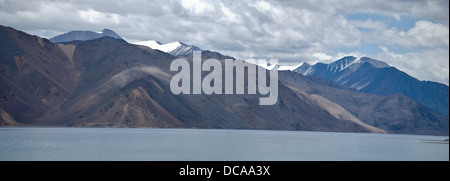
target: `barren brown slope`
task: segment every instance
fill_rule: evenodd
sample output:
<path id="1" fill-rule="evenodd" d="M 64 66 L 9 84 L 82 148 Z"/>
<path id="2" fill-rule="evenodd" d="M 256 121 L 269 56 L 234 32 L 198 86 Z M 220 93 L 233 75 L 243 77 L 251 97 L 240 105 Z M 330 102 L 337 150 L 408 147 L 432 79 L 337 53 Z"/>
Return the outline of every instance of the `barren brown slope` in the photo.
<path id="1" fill-rule="evenodd" d="M 170 77 L 176 72 L 169 72 L 170 62 L 176 58 L 162 52 L 129 44 L 125 42 L 107 38 L 103 38 L 78 44 L 74 56 L 74 62 L 81 71 L 80 82 L 74 95 L 61 105 L 60 109 L 54 117 L 59 117 L 55 121 L 66 119 L 62 124 L 77 126 L 165 127 L 231 128 L 263 129 L 313 130 L 330 131 L 359 131 L 368 132 L 371 131 L 347 119 L 336 118 L 317 104 L 312 103 L 314 99 L 309 99 L 307 94 L 301 94 L 292 90 L 284 85 L 280 85 L 282 101 L 273 106 L 260 106 L 258 102 L 260 95 L 175 95 L 171 93 L 169 86 Z M 225 56 L 212 52 L 204 52 L 203 59 L 214 58 L 224 60 Z M 135 96 L 138 91 L 140 96 Z"/>
<path id="2" fill-rule="evenodd" d="M 3 116 L 8 124 L 15 124 L 13 120 L 20 124 L 30 125 L 30 124 L 62 126 L 92 126 L 141 127 L 177 127 L 259 129 L 305 130 L 371 132 L 371 130 L 346 118 L 337 117 L 317 103 L 317 99 L 288 87 L 284 83 L 280 83 L 279 102 L 272 106 L 262 106 L 258 104 L 260 95 L 173 95 L 169 87 L 170 78 L 177 72 L 169 72 L 169 66 L 174 57 L 166 53 L 130 44 L 124 41 L 106 37 L 94 40 L 63 45 L 52 44 L 46 40 L 7 28 L 3 28 L 2 37 L 8 40 L 2 42 L 2 66 L 2 84 L 6 85 L 1 88 L 3 98 L 12 91 L 17 98 L 3 101 L 1 107 L 9 116 Z M 226 57 L 217 53 L 206 51 L 203 56 L 204 59 L 215 58 L 222 60 Z M 28 90 L 45 90 L 43 95 Z M 14 61 L 17 55 L 22 57 L 23 61 Z M 16 46 L 12 48 L 3 42 L 7 42 Z M 18 114 L 23 112 L 29 112 L 29 114 Z"/>
<path id="3" fill-rule="evenodd" d="M 72 92 L 77 84 L 78 72 L 69 59 L 61 50 L 59 46 L 37 36 L 33 36 L 13 29 L 8 27 L 0 26 L 0 87 L 0 107 L 13 119 L 19 122 L 26 123 L 37 121 L 42 117 L 49 108 L 63 102 Z"/>
<path id="4" fill-rule="evenodd" d="M 101 38 L 95 40 L 84 42 L 78 44 L 73 57 L 74 64 L 80 69 L 80 81 L 73 94 L 59 106 L 52 109 L 47 119 L 52 120 L 49 124 L 59 125 L 140 127 L 191 127 L 214 128 L 251 128 L 237 116 L 214 105 L 203 95 L 172 95 L 169 86 L 170 79 L 174 73 L 169 71 L 169 66 L 174 57 L 168 54 L 158 51 L 109 38 Z"/>

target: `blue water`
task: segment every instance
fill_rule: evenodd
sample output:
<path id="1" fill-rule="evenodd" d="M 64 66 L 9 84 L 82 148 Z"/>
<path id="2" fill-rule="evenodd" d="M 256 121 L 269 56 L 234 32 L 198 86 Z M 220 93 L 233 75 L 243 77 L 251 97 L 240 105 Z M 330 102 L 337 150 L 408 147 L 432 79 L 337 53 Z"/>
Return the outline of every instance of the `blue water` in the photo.
<path id="1" fill-rule="evenodd" d="M 241 130 L 195 129 L 159 129 L 137 128 L 0 128 L 0 160 L 136 160 L 166 160 L 170 161 L 199 160 L 239 161 L 306 160 L 444 160 L 449 161 L 449 144 L 441 141 L 449 137 L 406 135 L 354 133 L 316 132 L 292 131 Z"/>

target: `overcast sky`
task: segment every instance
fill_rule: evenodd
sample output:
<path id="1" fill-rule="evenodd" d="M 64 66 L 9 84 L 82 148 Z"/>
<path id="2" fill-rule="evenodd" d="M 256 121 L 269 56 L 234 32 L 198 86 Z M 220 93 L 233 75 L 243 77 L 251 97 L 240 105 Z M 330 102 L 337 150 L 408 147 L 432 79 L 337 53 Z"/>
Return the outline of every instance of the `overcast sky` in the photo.
<path id="1" fill-rule="evenodd" d="M 449 84 L 449 0 L 426 1 L 422 0 L 344 0 L 316 1 L 312 0 L 302 1 L 272 1 L 268 0 L 250 1 L 235 0 L 227 1 L 184 0 L 180 1 L 162 0 L 151 1 L 133 0 L 104 0 L 100 1 L 82 0 L 65 1 L 61 0 L 0 0 L 0 24 L 24 31 L 28 33 L 48 38 L 73 30 L 83 30 L 100 31 L 105 28 L 112 29 L 129 42 L 155 40 L 165 43 L 178 41 L 239 58 L 277 58 L 281 64 L 297 64 L 301 62 L 315 63 L 319 61 L 330 62 L 347 55 L 366 56 L 384 61 L 421 80 L 430 80 Z"/>

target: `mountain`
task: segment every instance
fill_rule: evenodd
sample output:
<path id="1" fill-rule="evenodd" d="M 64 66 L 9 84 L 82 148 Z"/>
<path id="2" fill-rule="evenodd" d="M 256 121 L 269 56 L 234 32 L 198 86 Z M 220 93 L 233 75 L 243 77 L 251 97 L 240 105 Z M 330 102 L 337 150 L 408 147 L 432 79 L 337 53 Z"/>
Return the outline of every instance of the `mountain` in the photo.
<path id="1" fill-rule="evenodd" d="M 449 87 L 443 84 L 429 81 L 420 81 L 415 78 L 410 76 L 394 67 L 390 66 L 384 62 L 365 57 L 358 59 L 356 57 L 348 56 L 329 64 L 319 63 L 312 66 L 308 65 L 302 66 L 292 71 L 300 73 L 306 76 L 316 76 L 333 81 L 346 86 L 353 88 L 361 92 L 389 96 L 387 95 L 401 94 L 410 97 L 444 116 L 448 118 L 449 114 Z"/>
<path id="2" fill-rule="evenodd" d="M 279 71 L 279 79 L 298 89 L 303 91 L 308 94 L 319 95 L 341 106 L 347 110 L 357 118 L 365 123 L 384 130 L 390 133 L 415 134 L 448 135 L 449 120 L 425 106 L 406 96 L 398 94 L 387 96 L 363 93 L 356 90 L 336 83 L 332 81 L 315 76 L 305 77 L 297 72 L 285 71 Z"/>
<path id="3" fill-rule="evenodd" d="M 37 36 L 33 36 L 11 28 L 0 26 L 0 110 L 0 126 L 62 126 L 107 127 L 210 128 L 243 129 L 265 129 L 288 130 L 364 132 L 448 135 L 448 120 L 406 96 L 382 96 L 365 94 L 360 92 L 317 84 L 299 73 L 291 72 L 287 74 L 281 72 L 278 84 L 278 102 L 270 106 L 259 106 L 259 98 L 263 95 L 255 94 L 186 94 L 174 95 L 170 89 L 170 80 L 177 73 L 169 68 L 172 61 L 177 58 L 184 58 L 192 65 L 192 53 L 176 57 L 170 54 L 144 46 L 134 45 L 121 40 L 108 37 L 73 43 L 56 44 Z M 211 51 L 202 51 L 202 61 L 212 58 L 218 59 L 223 66 L 225 59 L 233 58 Z M 204 70 L 202 77 L 206 75 Z"/>
<path id="4" fill-rule="evenodd" d="M 183 55 L 192 54 L 194 50 L 195 51 L 201 51 L 201 49 L 197 47 L 192 45 L 188 45 L 184 43 L 180 42 L 175 42 L 164 44 L 154 40 L 150 40 L 148 41 L 143 41 L 134 43 L 134 44 L 141 45 L 149 47 L 153 49 L 159 50 L 170 54 L 175 56 L 179 56 Z"/>
<path id="5" fill-rule="evenodd" d="M 4 126 L 11 125 L 32 126 L 36 125 L 43 126 L 132 127 L 163 127 L 257 129 L 371 132 L 385 132 L 385 131 L 363 123 L 342 107 L 317 95 L 310 95 L 282 82 L 279 83 L 280 100 L 274 106 L 259 106 L 259 94 L 232 95 L 183 95 L 173 95 L 170 90 L 170 79 L 176 73 L 169 70 L 170 62 L 177 57 L 166 53 L 146 47 L 130 44 L 122 40 L 106 37 L 70 44 L 55 44 L 47 40 L 6 27 L 1 27 L 1 80 L 0 124 Z M 227 57 L 215 52 L 203 51 L 202 59 L 217 58 L 223 63 Z"/>
<path id="6" fill-rule="evenodd" d="M 105 29 L 100 32 L 86 31 L 71 31 L 67 33 L 62 34 L 54 37 L 49 40 L 54 43 L 65 42 L 75 41 L 77 40 L 82 41 L 91 40 L 107 36 L 110 37 L 117 39 L 122 39 L 120 36 L 113 31 L 109 29 Z"/>

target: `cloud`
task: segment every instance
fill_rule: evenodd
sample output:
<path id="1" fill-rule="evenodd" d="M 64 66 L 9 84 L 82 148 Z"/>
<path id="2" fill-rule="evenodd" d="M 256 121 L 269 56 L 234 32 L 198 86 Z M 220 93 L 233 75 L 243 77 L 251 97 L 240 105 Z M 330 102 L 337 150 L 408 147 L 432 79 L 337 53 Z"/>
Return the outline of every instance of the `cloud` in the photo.
<path id="1" fill-rule="evenodd" d="M 449 53 L 448 49 L 433 49 L 420 52 L 410 52 L 403 54 L 399 54 L 391 52 L 387 47 L 379 47 L 384 51 L 373 58 L 382 60 L 395 67 L 420 80 L 431 80 L 443 83 L 449 86 Z"/>
<path id="2" fill-rule="evenodd" d="M 347 54 L 364 55 L 360 52 L 337 52 L 333 50 L 342 49 L 351 50 L 369 44 L 390 48 L 380 57 L 391 58 L 400 56 L 414 58 L 413 61 L 423 61 L 425 56 L 437 57 L 434 63 L 441 64 L 449 59 L 440 55 L 449 47 L 448 37 L 449 1 L 380 0 L 376 1 L 344 0 L 340 1 L 333 0 L 315 1 L 306 0 L 302 1 L 294 0 L 278 1 L 266 0 L 244 1 L 180 0 L 155 0 L 151 1 L 131 0 L 102 0 L 98 1 L 82 0 L 65 0 L 61 1 L 45 0 L 28 1 L 22 0 L 0 0 L 0 24 L 49 38 L 73 30 L 84 30 L 99 31 L 105 28 L 112 29 L 129 41 L 157 40 L 163 42 L 179 41 L 240 58 L 277 58 L 281 63 L 294 64 L 304 61 L 308 62 L 329 61 L 330 57 L 337 59 Z M 362 21 L 347 19 L 347 15 L 362 13 L 393 17 L 401 22 L 403 17 L 413 17 L 418 20 L 410 30 L 399 30 L 389 26 L 386 22 L 369 19 Z M 442 72 L 436 69 L 425 70 L 429 76 L 421 76 L 429 80 L 446 80 L 430 72 Z M 419 71 L 405 65 L 401 68 Z M 396 52 L 397 48 L 404 52 Z"/>
<path id="3" fill-rule="evenodd" d="M 390 45 L 396 44 L 394 45 L 402 46 L 407 48 L 418 47 L 427 47 L 432 48 L 445 47 L 449 47 L 449 27 L 442 24 L 439 24 L 427 21 L 422 20 L 416 22 L 414 27 L 406 31 L 400 31 L 395 28 L 393 28 L 383 31 L 378 34 L 376 43 L 387 45 L 392 44 Z"/>
<path id="4" fill-rule="evenodd" d="M 406 36 L 414 39 L 414 42 L 419 46 L 423 46 L 435 48 L 438 47 L 449 47 L 449 28 L 441 24 L 438 24 L 427 21 L 420 21 L 416 22 L 415 27 L 406 32 Z"/>
<path id="5" fill-rule="evenodd" d="M 199 15 L 207 13 L 211 13 L 211 12 L 215 11 L 215 7 L 209 2 L 200 0 L 181 0 L 181 4 L 183 7 L 184 8 L 188 10 L 193 14 L 195 15 Z"/>
<path id="6" fill-rule="evenodd" d="M 96 11 L 92 9 L 88 9 L 90 10 L 86 10 L 78 11 L 78 12 L 82 19 L 88 22 L 93 23 L 99 23 L 101 22 L 105 24 L 110 23 L 114 24 L 118 24 L 120 23 L 119 18 L 120 17 L 116 14 L 107 13 L 103 13 Z"/>
<path id="7" fill-rule="evenodd" d="M 371 20 L 373 19 L 369 19 L 365 21 L 355 21 L 350 20 L 350 23 L 359 28 L 366 29 L 370 31 L 382 31 L 387 29 L 387 27 L 385 23 L 384 22 L 376 21 Z"/>

